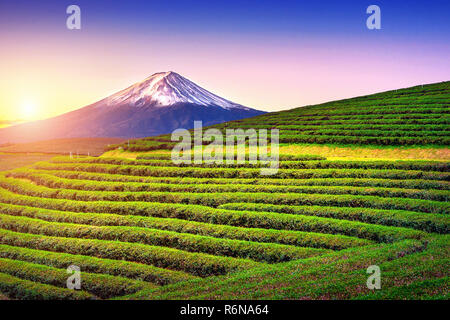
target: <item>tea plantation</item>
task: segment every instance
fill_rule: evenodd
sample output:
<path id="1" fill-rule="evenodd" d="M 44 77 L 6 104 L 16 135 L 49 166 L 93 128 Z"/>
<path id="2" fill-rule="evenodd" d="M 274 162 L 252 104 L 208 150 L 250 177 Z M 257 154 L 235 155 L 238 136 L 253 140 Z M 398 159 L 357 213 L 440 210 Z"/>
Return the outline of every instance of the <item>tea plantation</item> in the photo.
<path id="1" fill-rule="evenodd" d="M 279 171 L 273 176 L 260 176 L 261 163 L 236 166 L 202 164 L 176 165 L 170 160 L 170 153 L 150 150 L 170 148 L 172 142 L 164 142 L 167 136 L 133 141 L 116 147 L 137 153 L 134 159 L 115 157 L 56 157 L 51 160 L 0 173 L 0 296 L 10 299 L 372 299 L 449 299 L 450 233 L 450 161 L 407 160 L 328 160 L 322 156 L 298 154 L 281 154 Z M 450 83 L 445 82 L 284 111 L 215 126 L 219 128 L 279 128 L 281 143 L 313 143 L 389 145 L 434 145 L 443 148 L 449 145 L 450 131 L 449 121 Z M 381 290 L 368 289 L 366 268 L 375 264 L 381 269 Z M 81 290 L 67 289 L 67 266 L 79 266 L 82 280 Z"/>
<path id="2" fill-rule="evenodd" d="M 450 98 L 450 81 L 396 90 L 365 96 L 298 108 L 285 111 L 274 112 L 251 118 L 223 123 L 211 127 L 223 130 L 230 129 L 280 129 L 280 143 L 289 144 L 295 143 L 385 146 L 446 146 L 450 145 L 450 136 L 449 132 L 450 114 L 449 104 Z M 170 148 L 176 144 L 171 141 L 170 134 L 136 140 L 132 140 L 120 145 L 110 145 L 109 150 L 119 148 L 135 152 L 140 152 Z"/>

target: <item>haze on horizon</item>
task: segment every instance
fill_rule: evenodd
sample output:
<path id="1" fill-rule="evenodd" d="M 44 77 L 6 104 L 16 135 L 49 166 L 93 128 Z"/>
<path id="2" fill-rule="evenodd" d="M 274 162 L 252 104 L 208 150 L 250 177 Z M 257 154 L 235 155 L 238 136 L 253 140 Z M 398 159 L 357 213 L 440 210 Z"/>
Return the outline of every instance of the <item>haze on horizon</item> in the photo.
<path id="1" fill-rule="evenodd" d="M 433 7 L 427 6 L 427 1 L 376 1 L 381 8 L 382 30 L 370 30 L 366 28 L 366 7 L 372 3 L 361 1 L 327 1 L 316 3 L 293 1 L 278 2 L 273 0 L 231 1 L 173 1 L 168 4 L 155 1 L 76 1 L 82 12 L 82 30 L 70 30 L 66 29 L 66 7 L 73 3 L 46 0 L 38 2 L 19 0 L 0 4 L 0 120 L 24 119 L 31 120 L 47 118 L 86 106 L 144 79 L 156 72 L 173 70 L 217 95 L 249 107 L 266 111 L 273 111 L 415 85 L 449 80 L 450 68 L 450 27 L 447 14 L 450 8 L 448 1 L 436 1 Z"/>

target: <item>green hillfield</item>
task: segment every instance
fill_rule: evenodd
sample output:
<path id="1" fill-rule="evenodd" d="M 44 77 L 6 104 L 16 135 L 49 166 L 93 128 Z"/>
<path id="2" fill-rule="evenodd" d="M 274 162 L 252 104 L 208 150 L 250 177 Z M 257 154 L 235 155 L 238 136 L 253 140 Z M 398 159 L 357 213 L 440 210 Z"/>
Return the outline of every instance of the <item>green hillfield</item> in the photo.
<path id="1" fill-rule="evenodd" d="M 450 192 L 449 125 L 450 81 L 273 113 L 214 126 L 218 128 L 280 128 L 280 170 L 274 175 L 262 176 L 259 169 L 265 163 L 233 165 L 208 164 L 178 165 L 171 161 L 169 149 L 174 145 L 169 136 L 152 137 L 110 147 L 110 152 L 100 157 L 57 157 L 0 173 L 0 299 L 157 299 L 448 299 L 450 260 Z M 310 148 L 367 148 L 367 156 L 344 157 L 329 150 L 321 154 L 301 151 L 305 143 Z M 66 289 L 67 269 L 71 264 L 81 268 L 82 290 Z M 381 271 L 381 290 L 367 289 L 367 267 L 378 265 Z M 428 151 L 410 158 L 401 152 L 411 149 Z M 379 155 L 391 147 L 397 149 L 388 157 Z"/>
<path id="2" fill-rule="evenodd" d="M 251 118 L 223 123 L 212 127 L 220 129 L 280 129 L 280 144 L 316 144 L 387 147 L 398 146 L 419 146 L 448 147 L 450 143 L 449 125 L 450 121 L 450 81 L 445 82 L 402 89 L 315 105 L 302 107 L 285 111 L 274 112 Z M 130 141 L 122 145 L 111 145 L 110 150 L 119 147 L 125 150 L 137 152 L 142 152 L 160 149 L 166 149 L 174 145 L 168 134 L 156 137 L 152 137 Z"/>

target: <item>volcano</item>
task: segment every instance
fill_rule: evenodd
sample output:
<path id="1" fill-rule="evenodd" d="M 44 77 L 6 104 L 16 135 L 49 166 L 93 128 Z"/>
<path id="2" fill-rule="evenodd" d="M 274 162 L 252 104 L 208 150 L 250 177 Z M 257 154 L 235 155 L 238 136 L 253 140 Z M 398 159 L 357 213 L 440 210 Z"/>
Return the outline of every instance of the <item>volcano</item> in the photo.
<path id="1" fill-rule="evenodd" d="M 97 102 L 74 111 L 49 119 L 26 123 L 6 128 L 0 129 L 0 143 L 8 143 L 29 142 L 61 138 L 102 137 L 135 138 L 151 136 L 169 133 L 178 128 L 192 129 L 195 121 L 203 121 L 203 127 L 228 121 L 241 119 L 263 114 L 264 112 L 243 106 L 220 97 L 202 88 L 186 78 L 174 72 L 162 72 L 154 74 L 146 79 Z"/>

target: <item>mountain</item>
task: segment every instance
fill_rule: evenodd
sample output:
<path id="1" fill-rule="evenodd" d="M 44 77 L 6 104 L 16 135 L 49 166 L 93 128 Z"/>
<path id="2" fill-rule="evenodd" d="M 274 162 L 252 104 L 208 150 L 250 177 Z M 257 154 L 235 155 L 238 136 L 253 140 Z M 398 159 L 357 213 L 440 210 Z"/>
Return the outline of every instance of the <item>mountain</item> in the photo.
<path id="1" fill-rule="evenodd" d="M 200 87 L 191 81 L 174 72 L 163 72 L 154 74 L 144 80 L 95 103 L 74 111 L 49 119 L 22 124 L 6 128 L 0 129 L 0 143 L 15 142 L 27 142 L 60 138 L 89 137 L 112 137 L 125 138 L 144 137 L 169 133 L 178 128 L 192 129 L 194 120 L 201 120 L 204 126 L 260 115 L 264 112 L 249 108 L 222 98 Z"/>

